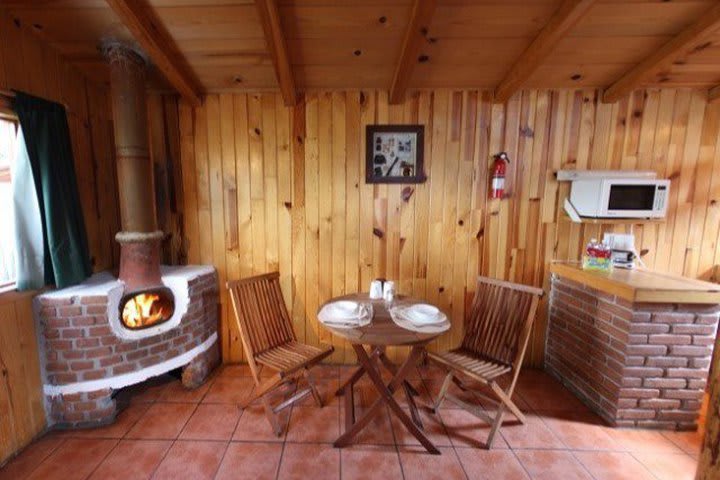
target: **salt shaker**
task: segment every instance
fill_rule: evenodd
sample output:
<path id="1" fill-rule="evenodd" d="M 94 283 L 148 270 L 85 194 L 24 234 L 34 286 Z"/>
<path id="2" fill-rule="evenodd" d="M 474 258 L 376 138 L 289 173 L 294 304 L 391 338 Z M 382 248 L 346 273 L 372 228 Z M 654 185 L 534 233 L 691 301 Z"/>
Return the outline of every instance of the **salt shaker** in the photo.
<path id="1" fill-rule="evenodd" d="M 373 280 L 370 286 L 369 299 L 378 299 L 383 298 L 383 282 L 380 280 Z"/>
<path id="2" fill-rule="evenodd" d="M 394 301 L 395 293 L 395 285 L 393 281 L 386 281 L 383 286 L 383 298 L 386 302 L 391 303 Z"/>

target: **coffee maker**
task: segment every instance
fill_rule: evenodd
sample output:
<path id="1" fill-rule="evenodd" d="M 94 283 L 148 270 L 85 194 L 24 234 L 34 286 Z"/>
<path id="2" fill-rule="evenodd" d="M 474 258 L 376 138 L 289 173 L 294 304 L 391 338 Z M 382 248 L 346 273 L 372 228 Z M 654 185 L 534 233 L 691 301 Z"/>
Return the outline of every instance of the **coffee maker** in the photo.
<path id="1" fill-rule="evenodd" d="M 603 237 L 603 243 L 611 249 L 611 260 L 614 267 L 630 269 L 635 268 L 638 257 L 636 253 L 634 242 L 634 235 L 628 234 L 605 233 Z"/>

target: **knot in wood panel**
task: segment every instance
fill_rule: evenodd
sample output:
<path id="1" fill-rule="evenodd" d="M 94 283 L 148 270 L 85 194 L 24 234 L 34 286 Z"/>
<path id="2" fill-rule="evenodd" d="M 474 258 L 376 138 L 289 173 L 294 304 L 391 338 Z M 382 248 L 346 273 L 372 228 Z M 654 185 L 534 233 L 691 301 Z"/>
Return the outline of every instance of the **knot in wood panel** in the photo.
<path id="1" fill-rule="evenodd" d="M 404 187 L 401 193 L 401 197 L 403 201 L 408 202 L 412 196 L 415 190 L 411 187 Z"/>

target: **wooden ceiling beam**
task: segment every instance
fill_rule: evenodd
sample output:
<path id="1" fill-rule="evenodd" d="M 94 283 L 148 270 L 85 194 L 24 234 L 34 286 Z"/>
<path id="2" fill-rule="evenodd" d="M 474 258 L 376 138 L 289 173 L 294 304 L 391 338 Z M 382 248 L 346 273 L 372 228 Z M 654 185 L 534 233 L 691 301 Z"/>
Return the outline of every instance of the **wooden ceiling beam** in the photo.
<path id="1" fill-rule="evenodd" d="M 288 50 L 279 15 L 277 4 L 275 0 L 256 0 L 255 2 L 260 19 L 263 28 L 264 34 L 284 101 L 286 106 L 294 106 L 297 102 L 297 93 L 296 86 L 291 66 Z"/>
<path id="2" fill-rule="evenodd" d="M 522 53 L 496 88 L 494 98 L 495 103 L 504 103 L 516 92 L 520 89 L 529 78 L 536 71 L 573 26 L 588 13 L 595 0 L 565 0 L 526 50 Z"/>
<path id="3" fill-rule="evenodd" d="M 720 2 L 703 14 L 697 21 L 687 27 L 663 46 L 649 55 L 641 62 L 631 69 L 605 90 L 602 99 L 604 103 L 614 103 L 634 90 L 643 86 L 647 79 L 661 72 L 681 56 L 694 47 L 697 42 L 702 40 L 720 28 Z"/>
<path id="4" fill-rule="evenodd" d="M 412 10 L 411 17 L 403 42 L 401 53 L 394 73 L 389 95 L 389 103 L 394 104 L 401 103 L 404 99 L 414 66 L 418 59 L 418 55 L 427 35 L 427 31 L 436 6 L 436 0 L 414 0 Z"/>
<path id="5" fill-rule="evenodd" d="M 165 77 L 170 84 L 193 106 L 201 106 L 204 89 L 180 52 L 172 38 L 163 27 L 161 22 L 145 2 L 139 2 L 135 0 L 105 0 L 132 35 L 135 40 L 148 56 L 156 67 Z"/>
<path id="6" fill-rule="evenodd" d="M 720 101 L 720 85 L 717 85 L 708 90 L 707 99 L 708 103 L 714 103 Z"/>

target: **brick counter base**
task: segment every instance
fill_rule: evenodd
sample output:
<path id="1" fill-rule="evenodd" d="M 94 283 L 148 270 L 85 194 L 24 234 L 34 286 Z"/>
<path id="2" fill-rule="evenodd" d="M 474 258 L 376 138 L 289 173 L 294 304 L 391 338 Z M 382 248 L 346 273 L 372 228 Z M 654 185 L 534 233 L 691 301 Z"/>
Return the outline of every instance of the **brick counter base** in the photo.
<path id="1" fill-rule="evenodd" d="M 49 423 L 67 427 L 74 427 L 105 424 L 114 421 L 116 406 L 112 395 L 119 389 L 180 367 L 189 372 L 183 374 L 184 383 L 189 389 L 199 386 L 218 362 L 217 330 L 218 314 L 218 292 L 217 275 L 211 267 L 189 275 L 184 292 L 172 292 L 187 296 L 187 308 L 176 327 L 164 332 L 136 339 L 119 338 L 110 326 L 109 315 L 119 315 L 117 308 L 110 300 L 116 287 L 111 281 L 105 291 L 97 286 L 84 296 L 82 286 L 74 288 L 66 295 L 61 291 L 39 296 L 36 301 L 42 348 L 42 358 L 47 410 Z"/>
<path id="2" fill-rule="evenodd" d="M 592 409 L 614 426 L 688 430 L 695 429 L 707 378 L 720 311 L 720 305 L 668 304 L 633 303 L 553 274 L 545 365 L 546 370 L 562 382 Z"/>

